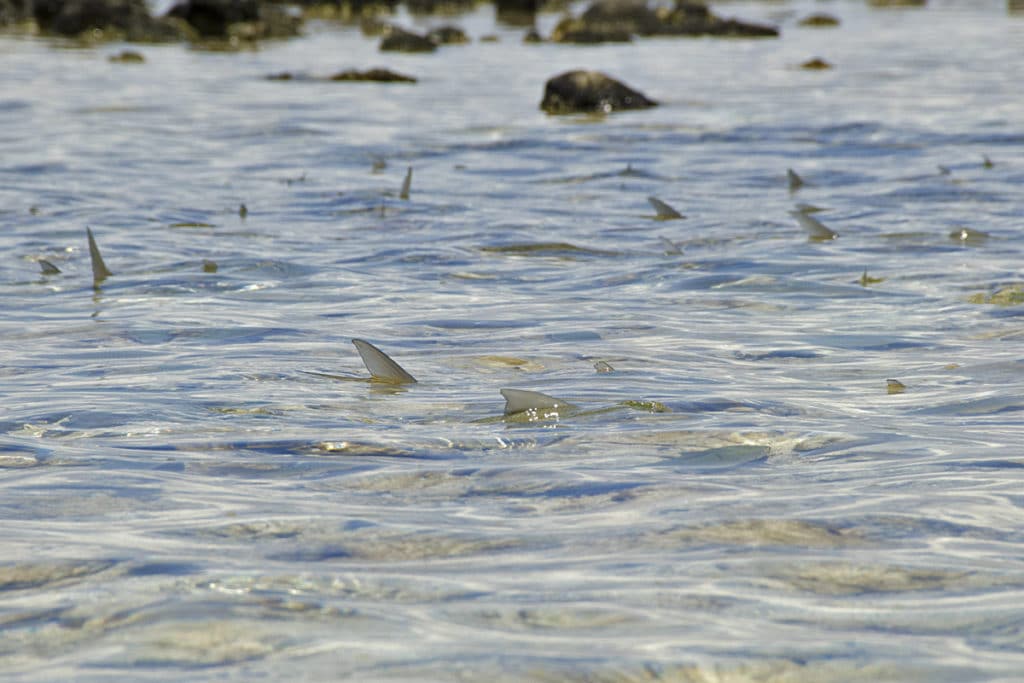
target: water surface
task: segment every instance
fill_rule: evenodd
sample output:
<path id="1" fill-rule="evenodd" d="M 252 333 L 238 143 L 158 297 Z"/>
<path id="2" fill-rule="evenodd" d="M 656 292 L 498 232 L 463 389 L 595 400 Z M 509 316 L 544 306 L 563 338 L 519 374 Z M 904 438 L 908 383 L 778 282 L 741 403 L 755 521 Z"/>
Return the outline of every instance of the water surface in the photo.
<path id="1" fill-rule="evenodd" d="M 781 40 L 653 39 L 603 46 L 526 45 L 486 7 L 458 19 L 475 43 L 420 56 L 383 54 L 355 29 L 313 22 L 303 38 L 234 54 L 144 45 L 145 65 L 108 63 L 122 45 L 85 49 L 40 39 L 1 38 L 0 231 L 0 488 L 0 667 L 11 680 L 343 680 L 1016 681 L 1024 667 L 1024 455 L 1021 296 L 1024 107 L 1018 91 L 1024 24 L 999 2 L 932 2 L 927 9 L 879 10 L 854 2 L 729 3 L 718 12 L 781 25 Z M 662 102 L 657 109 L 602 117 L 547 117 L 537 108 L 546 78 L 578 66 L 601 69 Z M 555 423 L 503 423 L 501 387 L 541 390 L 579 404 L 584 413 Z M 373 340 L 420 380 L 401 390 L 307 374 L 366 376 L 350 338 Z M 281 70 L 319 75 L 380 65 L 419 77 L 416 86 L 268 80 Z M 814 204 L 838 239 L 813 243 L 788 213 L 798 203 Z M 113 276 L 93 288 L 84 227 L 94 230 Z M 802 29 L 796 20 L 822 8 L 842 19 L 839 29 Z M 653 221 L 652 194 L 687 215 L 682 221 Z M 815 55 L 836 65 L 823 73 L 798 68 Z M 409 165 L 415 169 L 409 202 L 397 196 Z M 398 20 L 421 29 L 441 21 L 401 15 Z M 58 265 L 61 275 L 40 275 L 38 258 Z M 807 182 L 791 193 L 787 167 Z M 988 236 L 962 241 L 964 227 Z"/>

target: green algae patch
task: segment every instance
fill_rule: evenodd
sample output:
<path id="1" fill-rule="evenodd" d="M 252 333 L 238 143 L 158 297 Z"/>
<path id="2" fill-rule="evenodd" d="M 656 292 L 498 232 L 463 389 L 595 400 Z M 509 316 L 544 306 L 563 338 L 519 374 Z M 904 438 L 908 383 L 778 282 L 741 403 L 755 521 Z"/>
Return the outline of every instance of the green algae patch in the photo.
<path id="1" fill-rule="evenodd" d="M 94 560 L 78 562 L 66 562 L 58 561 L 53 563 L 39 562 L 9 565 L 0 567 L 0 591 L 34 589 L 65 584 L 77 581 L 110 569 L 116 563 L 109 561 Z"/>
<path id="2" fill-rule="evenodd" d="M 856 533 L 817 522 L 802 520 L 764 519 L 742 519 L 715 524 L 683 527 L 663 534 L 661 538 L 690 545 L 717 544 L 760 547 L 769 546 L 812 548 L 827 548 L 860 547 L 866 545 L 865 539 Z"/>
<path id="3" fill-rule="evenodd" d="M 967 585 L 970 575 L 964 572 L 893 566 L 863 565 L 841 562 L 821 562 L 804 564 L 794 567 L 780 577 L 790 583 L 794 588 L 819 595 L 840 596 L 879 593 L 897 593 L 956 589 Z"/>
<path id="4" fill-rule="evenodd" d="M 1009 306 L 1018 305 L 1024 303 L 1024 288 L 1020 285 L 1011 285 L 1006 287 L 1001 288 L 990 294 L 982 293 L 977 293 L 968 297 L 967 302 L 974 304 L 987 304 L 1001 306 Z"/>

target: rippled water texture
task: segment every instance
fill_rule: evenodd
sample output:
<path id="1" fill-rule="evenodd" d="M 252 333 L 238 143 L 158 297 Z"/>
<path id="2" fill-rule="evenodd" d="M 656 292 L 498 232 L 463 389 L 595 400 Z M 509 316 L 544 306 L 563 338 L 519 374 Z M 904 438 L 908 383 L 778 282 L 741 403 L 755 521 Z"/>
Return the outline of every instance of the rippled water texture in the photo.
<path id="1" fill-rule="evenodd" d="M 193 680 L 792 681 L 1018 681 L 1024 668 L 1024 383 L 1022 379 L 1024 108 L 1020 87 L 1024 23 L 1000 2 L 938 1 L 923 9 L 877 9 L 849 1 L 723 4 L 717 12 L 780 25 L 780 40 L 651 39 L 591 47 L 521 44 L 522 30 L 496 24 L 489 6 L 457 19 L 475 41 L 424 56 L 386 55 L 356 29 L 312 22 L 302 38 L 235 54 L 143 45 L 144 65 L 108 62 L 121 45 L 84 49 L 34 38 L 0 38 L 0 378 L 0 672 L 19 681 Z M 658 109 L 600 117 L 548 117 L 537 109 L 546 78 L 578 66 L 601 69 L 662 102 Z M 503 422 L 503 387 L 543 391 L 581 407 L 557 423 Z M 374 341 L 420 380 L 400 389 L 308 373 L 366 377 L 351 338 Z M 266 80 L 282 70 L 318 75 L 382 65 L 420 78 L 415 86 Z M 813 242 L 788 211 L 810 203 L 837 239 Z M 94 290 L 84 228 L 92 227 L 112 275 Z M 836 29 L 801 28 L 798 19 L 824 9 L 842 20 Z M 687 218 L 658 222 L 647 196 L 664 200 Z M 815 55 L 835 65 L 821 72 L 798 68 Z M 411 198 L 397 195 L 411 165 Z M 63 272 L 40 275 L 39 258 Z M 789 190 L 789 167 L 806 183 Z M 398 17 L 421 29 L 436 20 Z"/>

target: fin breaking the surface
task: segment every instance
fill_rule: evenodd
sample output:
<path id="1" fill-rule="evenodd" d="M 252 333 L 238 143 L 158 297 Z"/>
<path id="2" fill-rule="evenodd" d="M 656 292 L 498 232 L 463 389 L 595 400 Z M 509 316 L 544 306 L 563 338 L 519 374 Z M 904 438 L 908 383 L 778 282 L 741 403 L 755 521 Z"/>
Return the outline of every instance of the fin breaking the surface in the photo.
<path id="1" fill-rule="evenodd" d="M 395 384 L 402 384 L 417 383 L 416 379 L 386 354 L 371 343 L 361 339 L 352 340 L 373 380 Z"/>
<path id="2" fill-rule="evenodd" d="M 805 184 L 803 179 L 790 167 L 787 171 L 787 178 L 790 192 L 794 192 L 800 189 Z"/>
<path id="3" fill-rule="evenodd" d="M 94 284 L 98 284 L 113 274 L 106 266 L 104 262 L 90 228 L 87 226 L 87 234 Z"/>
<path id="4" fill-rule="evenodd" d="M 539 418 L 556 418 L 567 413 L 578 411 L 577 406 L 563 400 L 539 392 L 524 390 L 504 388 L 499 391 L 506 400 L 506 404 L 504 414 L 507 416 L 527 412 L 535 412 Z"/>
<path id="5" fill-rule="evenodd" d="M 802 211 L 797 210 L 789 212 L 809 235 L 810 239 L 820 241 L 836 239 L 837 233 L 826 226 L 815 218 Z"/>
<path id="6" fill-rule="evenodd" d="M 649 196 L 647 200 L 656 211 L 655 220 L 669 220 L 685 218 L 681 213 L 665 202 L 653 196 Z"/>
<path id="7" fill-rule="evenodd" d="M 410 195 L 412 176 L 412 167 L 409 166 L 400 191 L 399 198 L 403 200 L 410 200 Z"/>
<path id="8" fill-rule="evenodd" d="M 41 269 L 41 273 L 44 275 L 53 275 L 61 273 L 60 269 L 52 263 L 45 259 L 39 259 L 37 262 Z"/>

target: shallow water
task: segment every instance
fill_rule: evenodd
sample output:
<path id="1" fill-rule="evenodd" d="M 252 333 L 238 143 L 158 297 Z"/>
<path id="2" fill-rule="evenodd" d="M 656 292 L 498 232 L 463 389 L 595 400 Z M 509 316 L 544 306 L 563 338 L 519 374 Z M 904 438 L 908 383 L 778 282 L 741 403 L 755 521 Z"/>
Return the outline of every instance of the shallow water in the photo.
<path id="1" fill-rule="evenodd" d="M 850 2 L 727 3 L 718 12 L 781 25 L 779 41 L 659 39 L 593 47 L 520 44 L 521 30 L 496 25 L 489 7 L 457 19 L 475 39 L 492 32 L 501 38 L 422 56 L 384 55 L 355 29 L 311 23 L 304 38 L 235 54 L 146 45 L 144 66 L 107 62 L 123 45 L 81 49 L 39 39 L 1 38 L 0 279 L 0 519 L 0 668 L 10 680 L 333 680 L 1016 681 L 1024 670 L 1023 309 L 1006 288 L 1021 284 L 1024 104 L 1018 91 L 1024 24 L 999 2 L 934 2 L 925 10 L 878 10 Z M 605 70 L 663 103 L 657 109 L 602 117 L 546 117 L 537 107 L 546 78 L 580 65 Z M 500 387 L 543 390 L 584 409 L 559 423 L 505 424 Z M 350 338 L 372 339 L 420 380 L 401 390 L 307 374 L 366 376 Z M 416 86 L 267 81 L 283 70 L 321 75 L 380 64 L 419 77 Z M 815 204 L 837 240 L 813 243 L 787 213 L 798 203 Z M 113 275 L 94 290 L 84 232 L 91 225 Z M 797 19 L 822 8 L 843 20 L 839 29 L 799 28 Z M 679 221 L 653 221 L 652 194 L 688 216 Z M 837 65 L 824 73 L 797 68 L 814 55 Z M 397 198 L 408 165 L 414 167 L 411 200 Z M 796 169 L 807 185 L 790 193 L 785 169 Z M 58 265 L 61 275 L 39 275 L 39 257 Z M 886 379 L 902 381 L 905 392 L 888 394 Z M 966 227 L 988 238 L 951 238 Z"/>

